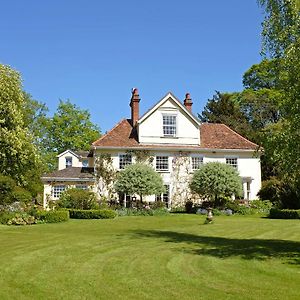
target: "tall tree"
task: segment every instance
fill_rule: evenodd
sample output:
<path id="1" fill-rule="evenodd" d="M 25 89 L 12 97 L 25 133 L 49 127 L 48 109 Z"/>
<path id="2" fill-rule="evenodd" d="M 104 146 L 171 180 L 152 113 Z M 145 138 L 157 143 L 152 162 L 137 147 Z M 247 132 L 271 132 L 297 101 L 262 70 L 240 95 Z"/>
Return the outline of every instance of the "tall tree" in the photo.
<path id="1" fill-rule="evenodd" d="M 300 5 L 300 1 L 292 0 L 260 0 L 259 2 L 265 10 L 266 14 L 265 20 L 263 24 L 263 36 L 264 38 L 263 49 L 265 53 L 272 57 L 280 58 L 278 64 L 281 71 L 279 78 L 279 87 L 282 93 L 281 104 L 281 110 L 282 118 L 279 124 L 267 128 L 268 135 L 266 136 L 265 147 L 270 157 L 279 168 L 283 177 L 299 181 L 300 171 L 300 164 L 299 160 L 300 154 L 300 143 L 298 142 L 300 137 L 300 75 L 300 16 L 299 11 Z"/>
<path id="2" fill-rule="evenodd" d="M 86 110 L 81 109 L 77 106 L 68 100 L 64 102 L 60 100 L 58 108 L 53 117 L 48 119 L 45 123 L 46 132 L 42 141 L 42 145 L 46 152 L 46 160 L 48 163 L 50 169 L 56 167 L 56 155 L 68 149 L 73 150 L 89 150 L 92 142 L 99 138 L 100 134 L 100 130 L 90 119 L 90 113 Z"/>
<path id="3" fill-rule="evenodd" d="M 37 170 L 40 162 L 36 147 L 33 142 L 33 137 L 24 121 L 25 110 L 24 109 L 24 95 L 22 90 L 21 77 L 19 73 L 8 66 L 0 65 L 0 149 L 0 173 L 12 177 L 20 185 L 27 187 L 29 186 L 31 182 L 28 174 L 32 172 L 32 170 Z"/>
<path id="4" fill-rule="evenodd" d="M 240 109 L 238 101 L 239 93 L 222 93 L 217 90 L 212 99 L 209 99 L 201 114 L 198 115 L 202 122 L 219 123 L 225 124 L 242 135 L 248 137 L 249 139 L 253 139 L 253 133 L 246 117 L 244 113 Z"/>

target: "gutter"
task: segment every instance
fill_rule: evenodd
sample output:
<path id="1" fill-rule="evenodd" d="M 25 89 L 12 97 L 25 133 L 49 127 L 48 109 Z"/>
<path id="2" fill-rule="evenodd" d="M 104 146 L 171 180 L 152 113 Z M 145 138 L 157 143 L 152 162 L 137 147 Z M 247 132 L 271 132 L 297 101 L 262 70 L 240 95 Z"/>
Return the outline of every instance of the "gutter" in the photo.
<path id="1" fill-rule="evenodd" d="M 253 149 L 222 149 L 204 148 L 184 147 L 177 148 L 175 147 L 160 147 L 146 146 L 140 147 L 142 146 L 124 147 L 104 146 L 94 146 L 94 150 L 102 150 L 100 149 L 107 150 L 147 150 L 158 151 L 162 150 L 167 151 L 183 151 L 181 152 L 188 151 L 204 152 L 215 153 L 224 153 L 240 152 L 251 153 L 256 152 L 261 153 L 262 151 L 261 150 Z"/>
<path id="2" fill-rule="evenodd" d="M 41 180 L 44 181 L 80 181 L 85 182 L 94 181 L 94 178 L 71 178 L 67 177 L 69 178 L 59 177 L 41 177 Z"/>

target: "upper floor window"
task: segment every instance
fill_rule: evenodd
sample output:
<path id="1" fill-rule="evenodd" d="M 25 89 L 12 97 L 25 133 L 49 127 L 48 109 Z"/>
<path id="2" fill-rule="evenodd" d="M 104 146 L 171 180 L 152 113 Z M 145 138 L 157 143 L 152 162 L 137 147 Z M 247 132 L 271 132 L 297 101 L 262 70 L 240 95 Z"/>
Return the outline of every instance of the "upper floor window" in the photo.
<path id="1" fill-rule="evenodd" d="M 176 135 L 176 127 L 177 129 L 176 122 L 176 115 L 163 115 L 163 134 L 164 136 L 168 136 L 175 137 Z"/>
<path id="2" fill-rule="evenodd" d="M 65 160 L 66 164 L 66 168 L 71 167 L 72 167 L 72 157 L 66 157 Z"/>
<path id="3" fill-rule="evenodd" d="M 203 157 L 192 157 L 192 170 L 196 170 L 200 169 L 200 168 L 203 164 Z"/>
<path id="4" fill-rule="evenodd" d="M 129 154 L 120 154 L 119 157 L 119 169 L 123 169 L 128 165 L 132 164 L 132 156 Z"/>
<path id="5" fill-rule="evenodd" d="M 238 163 L 237 158 L 226 158 L 226 164 L 230 165 L 236 169 L 238 169 Z"/>
<path id="6" fill-rule="evenodd" d="M 82 162 L 82 167 L 88 167 L 88 160 L 86 159 L 85 158 Z"/>
<path id="7" fill-rule="evenodd" d="M 66 188 L 65 189 L 65 185 L 57 185 L 53 187 L 52 190 L 52 194 L 53 198 L 59 198 L 63 192 L 64 192 Z"/>
<path id="8" fill-rule="evenodd" d="M 169 167 L 168 156 L 156 156 L 156 170 L 159 171 L 168 171 L 169 169 Z"/>

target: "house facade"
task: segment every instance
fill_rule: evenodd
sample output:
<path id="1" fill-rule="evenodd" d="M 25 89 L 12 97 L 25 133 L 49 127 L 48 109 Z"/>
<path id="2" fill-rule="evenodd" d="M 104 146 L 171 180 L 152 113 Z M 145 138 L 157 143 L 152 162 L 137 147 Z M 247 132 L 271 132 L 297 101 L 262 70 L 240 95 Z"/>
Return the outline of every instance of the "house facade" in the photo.
<path id="1" fill-rule="evenodd" d="M 147 201 L 163 200 L 168 207 L 182 206 L 187 200 L 200 201 L 197 195 L 193 195 L 189 188 L 189 182 L 194 172 L 207 162 L 217 161 L 231 165 L 238 170 L 243 184 L 244 199 L 252 200 L 257 198 L 257 193 L 261 186 L 261 171 L 259 154 L 257 145 L 246 139 L 223 124 L 201 123 L 192 113 L 192 101 L 188 93 L 182 104 L 171 92 L 166 95 L 142 116 L 139 115 L 139 108 L 140 98 L 137 89 L 133 89 L 130 101 L 131 118 L 122 120 L 112 129 L 92 144 L 91 149 L 92 157 L 89 161 L 89 167 L 94 168 L 94 184 L 93 189 L 99 196 L 108 199 L 114 199 L 126 206 L 132 197 L 136 198 L 136 195 L 117 195 L 113 189 L 113 181 L 102 177 L 104 167 L 113 172 L 120 172 L 128 165 L 142 160 L 152 166 L 162 176 L 166 191 L 163 195 L 153 195 L 143 199 Z M 60 166 L 67 166 L 67 158 L 69 154 L 64 152 L 58 158 L 61 162 Z"/>

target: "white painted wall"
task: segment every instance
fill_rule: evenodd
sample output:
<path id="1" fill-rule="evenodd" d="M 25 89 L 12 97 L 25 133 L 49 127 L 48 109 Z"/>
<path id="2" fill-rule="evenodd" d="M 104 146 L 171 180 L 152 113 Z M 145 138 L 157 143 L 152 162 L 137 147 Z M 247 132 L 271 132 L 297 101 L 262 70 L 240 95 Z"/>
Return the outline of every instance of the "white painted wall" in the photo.
<path id="1" fill-rule="evenodd" d="M 138 128 L 139 140 L 140 143 L 153 144 L 177 144 L 200 145 L 200 140 L 199 126 L 189 117 L 187 113 L 180 108 L 170 97 L 166 102 L 162 105 L 140 124 Z M 163 114 L 173 114 L 177 116 L 177 135 L 175 138 L 165 137 L 163 135 Z"/>
<path id="2" fill-rule="evenodd" d="M 257 194 L 261 186 L 261 179 L 260 162 L 259 158 L 253 156 L 254 152 L 234 152 L 230 153 L 226 152 L 217 153 L 196 151 L 194 152 L 190 152 L 187 154 L 189 157 L 194 156 L 203 156 L 203 163 L 212 162 L 219 162 L 226 163 L 226 157 L 238 157 L 238 170 L 241 177 L 253 178 L 250 184 L 250 200 L 257 199 Z M 151 153 L 150 155 L 155 157 L 157 155 L 165 155 L 169 156 L 169 172 L 160 172 L 161 175 L 165 184 L 170 184 L 170 197 L 172 200 L 172 186 L 175 186 L 176 184 L 172 171 L 172 162 L 174 158 L 179 156 L 179 152 L 156 151 Z M 120 169 L 119 168 L 119 154 L 125 154 L 127 151 L 102 151 L 108 153 L 109 152 L 113 160 L 113 165 L 116 170 Z M 146 201 L 153 201 L 156 199 L 152 196 L 145 198 Z M 190 167 L 187 175 L 192 175 L 191 160 L 190 158 Z M 184 186 L 183 189 L 186 189 L 188 185 L 188 182 L 184 182 Z M 186 176 L 184 181 L 188 181 L 189 176 Z M 153 164 L 153 168 L 155 168 L 155 158 Z M 245 189 L 246 187 L 245 183 L 244 185 Z"/>
<path id="3" fill-rule="evenodd" d="M 93 157 L 89 157 L 79 158 L 73 154 L 74 153 L 68 151 L 59 157 L 58 158 L 58 170 L 61 170 L 66 168 L 66 158 L 68 157 L 72 157 L 72 167 L 82 167 L 82 161 L 84 160 L 88 160 L 88 167 L 93 167 L 94 165 L 94 159 Z"/>
<path id="4" fill-rule="evenodd" d="M 61 155 L 58 159 L 58 170 L 61 170 L 66 168 L 66 158 L 68 157 L 72 157 L 72 166 L 75 167 L 82 167 L 82 163 L 80 161 L 77 156 L 73 155 L 72 152 L 66 152 L 65 154 Z"/>

